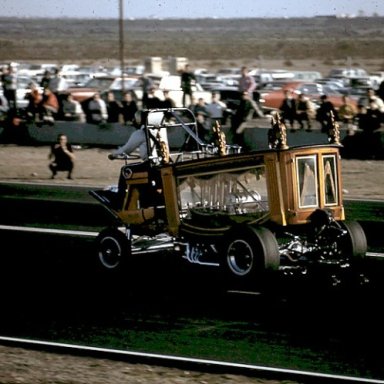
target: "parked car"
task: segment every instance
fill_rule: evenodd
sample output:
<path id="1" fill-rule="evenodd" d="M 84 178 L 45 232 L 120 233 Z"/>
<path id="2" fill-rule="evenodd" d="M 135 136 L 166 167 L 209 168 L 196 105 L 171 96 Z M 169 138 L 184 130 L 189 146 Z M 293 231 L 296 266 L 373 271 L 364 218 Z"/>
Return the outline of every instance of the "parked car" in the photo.
<path id="1" fill-rule="evenodd" d="M 89 99 L 97 92 L 101 93 L 105 91 L 112 90 L 122 90 L 123 83 L 122 82 L 122 78 L 106 75 L 108 76 L 99 76 L 92 78 L 83 86 L 70 87 L 66 91 L 66 93 L 71 93 L 74 99 L 82 103 Z M 124 90 L 131 90 L 137 87 L 138 82 L 137 78 L 133 77 L 124 77 Z"/>
<path id="2" fill-rule="evenodd" d="M 313 82 L 286 82 L 279 89 L 275 89 L 271 91 L 261 90 L 261 98 L 260 102 L 264 111 L 265 112 L 278 111 L 284 99 L 284 91 L 288 89 L 293 91 L 294 98 L 297 98 L 299 94 L 305 94 L 315 105 L 319 104 L 320 96 L 325 94 L 328 96 L 328 100 L 333 104 L 336 110 L 341 106 L 343 102 L 342 99 L 343 95 L 327 85 Z"/>
<path id="3" fill-rule="evenodd" d="M 82 102 L 92 97 L 96 92 L 100 92 L 109 88 L 112 84 L 116 78 L 115 76 L 106 75 L 102 76 L 93 77 L 83 86 L 74 86 L 70 87 L 65 91 L 72 94 L 74 99 L 80 102 Z"/>
<path id="4" fill-rule="evenodd" d="M 95 259 L 105 273 L 120 273 L 123 278 L 134 272 L 134 258 L 157 252 L 168 253 L 175 261 L 219 269 L 225 285 L 247 289 L 258 289 L 274 275 L 313 276 L 322 275 L 334 285 L 346 275 L 350 277 L 363 272 L 356 269 L 364 259 L 367 248 L 365 233 L 359 223 L 346 221 L 343 202 L 341 163 L 338 143 L 333 144 L 295 147 L 277 146 L 271 141 L 271 149 L 240 153 L 238 148 L 227 144 L 220 127 L 216 126 L 214 144 L 207 144 L 198 136 L 197 123 L 191 111 L 181 108 L 170 110 L 150 110 L 143 113 L 144 129 L 149 160 L 141 162 L 137 156 L 120 157 L 124 162 L 119 173 L 118 185 L 102 189 L 92 189 L 89 193 L 105 206 L 115 219 L 97 235 L 95 247 Z M 169 137 L 178 134 L 181 146 L 170 148 Z"/>

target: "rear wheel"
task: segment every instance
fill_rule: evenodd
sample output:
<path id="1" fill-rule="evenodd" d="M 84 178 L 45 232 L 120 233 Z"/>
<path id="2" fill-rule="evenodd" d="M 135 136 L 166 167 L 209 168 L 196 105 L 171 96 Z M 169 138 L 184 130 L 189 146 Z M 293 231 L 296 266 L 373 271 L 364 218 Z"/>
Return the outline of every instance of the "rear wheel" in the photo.
<path id="1" fill-rule="evenodd" d="M 102 269 L 110 271 L 116 271 L 121 270 L 130 252 L 129 241 L 125 235 L 120 231 L 116 228 L 107 228 L 100 232 L 96 239 L 97 255 L 99 265 Z"/>
<path id="2" fill-rule="evenodd" d="M 363 229 L 359 223 L 355 221 L 348 222 L 340 222 L 341 227 L 347 231 L 347 235 L 344 237 L 341 245 L 343 253 L 347 256 L 353 261 L 360 261 L 364 258 L 367 251 L 367 241 L 365 233 Z"/>
<path id="3" fill-rule="evenodd" d="M 262 281 L 267 271 L 277 270 L 279 267 L 280 259 L 278 245 L 275 237 L 271 231 L 263 227 L 240 226 L 233 229 L 227 242 L 224 248 L 224 258 L 222 262 L 222 268 L 230 280 L 246 283 L 254 284 Z"/>

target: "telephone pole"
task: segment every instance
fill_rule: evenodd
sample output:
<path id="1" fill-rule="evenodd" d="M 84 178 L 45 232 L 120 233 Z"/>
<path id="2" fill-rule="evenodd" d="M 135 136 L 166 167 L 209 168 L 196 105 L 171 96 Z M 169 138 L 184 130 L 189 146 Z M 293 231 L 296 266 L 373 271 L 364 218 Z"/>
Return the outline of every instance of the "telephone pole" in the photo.
<path id="1" fill-rule="evenodd" d="M 124 82 L 124 71 L 125 67 L 124 60 L 124 16 L 123 1 L 125 0 L 119 0 L 119 42 L 120 42 L 119 46 L 120 58 L 121 76 L 122 80 L 121 84 L 122 94 L 124 94 L 125 85 Z"/>

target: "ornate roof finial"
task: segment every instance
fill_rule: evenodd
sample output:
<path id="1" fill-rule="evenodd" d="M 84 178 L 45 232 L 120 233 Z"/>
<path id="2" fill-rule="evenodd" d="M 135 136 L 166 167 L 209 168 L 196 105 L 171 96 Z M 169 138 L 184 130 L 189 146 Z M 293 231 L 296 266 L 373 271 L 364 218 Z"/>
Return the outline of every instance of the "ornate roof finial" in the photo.
<path id="1" fill-rule="evenodd" d="M 286 126 L 281 120 L 280 116 L 277 111 L 272 117 L 271 122 L 272 128 L 268 132 L 268 140 L 269 148 L 274 149 L 288 149 L 287 141 Z"/>
<path id="2" fill-rule="evenodd" d="M 221 127 L 218 121 L 216 121 L 215 125 L 212 127 L 215 138 L 216 143 L 217 143 L 219 154 L 221 156 L 223 156 L 227 154 L 226 143 L 226 138 L 225 134 L 221 129 Z"/>
<path id="3" fill-rule="evenodd" d="M 335 119 L 335 117 L 333 111 L 330 111 L 330 125 L 328 133 L 328 140 L 331 144 L 335 144 L 340 145 L 340 128 L 338 123 Z"/>

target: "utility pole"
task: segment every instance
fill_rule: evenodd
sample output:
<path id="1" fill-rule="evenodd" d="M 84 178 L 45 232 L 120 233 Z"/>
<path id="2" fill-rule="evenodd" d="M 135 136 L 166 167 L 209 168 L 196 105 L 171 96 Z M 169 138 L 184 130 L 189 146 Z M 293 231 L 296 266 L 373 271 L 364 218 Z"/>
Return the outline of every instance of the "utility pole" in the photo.
<path id="1" fill-rule="evenodd" d="M 125 90 L 124 77 L 124 71 L 125 67 L 124 60 L 124 16 L 123 1 L 125 0 L 119 0 L 119 39 L 120 45 L 119 43 L 120 50 L 119 48 L 120 56 L 121 77 L 122 78 L 121 87 L 122 93 L 123 95 Z"/>

